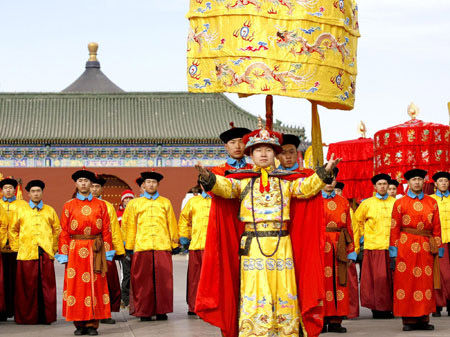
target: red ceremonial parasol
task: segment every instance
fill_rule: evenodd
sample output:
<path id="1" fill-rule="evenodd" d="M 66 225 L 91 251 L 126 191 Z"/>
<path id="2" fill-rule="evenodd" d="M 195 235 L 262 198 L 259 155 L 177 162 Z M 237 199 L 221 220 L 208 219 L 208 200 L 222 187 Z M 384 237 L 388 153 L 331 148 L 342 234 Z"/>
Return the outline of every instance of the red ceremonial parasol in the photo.
<path id="1" fill-rule="evenodd" d="M 373 186 L 370 179 L 373 175 L 373 159 L 374 155 L 373 142 L 372 138 L 365 138 L 365 125 L 361 121 L 360 126 L 360 132 L 364 136 L 358 139 L 338 142 L 330 144 L 327 155 L 327 159 L 330 159 L 332 153 L 335 157 L 343 159 L 339 165 L 339 174 L 337 180 L 344 183 L 345 187 L 343 191 L 343 196 L 348 199 L 353 199 L 360 200 L 373 196 Z"/>
<path id="2" fill-rule="evenodd" d="M 429 171 L 424 181 L 431 182 L 432 175 L 439 171 L 448 171 L 450 166 L 449 152 L 450 148 L 450 129 L 448 125 L 424 122 L 417 119 L 418 109 L 412 102 L 408 108 L 408 113 L 413 119 L 402 124 L 378 131 L 375 135 L 374 153 L 375 159 L 375 173 L 386 173 L 401 183 L 406 182 L 403 176 L 405 171 L 415 168 L 420 168 Z"/>

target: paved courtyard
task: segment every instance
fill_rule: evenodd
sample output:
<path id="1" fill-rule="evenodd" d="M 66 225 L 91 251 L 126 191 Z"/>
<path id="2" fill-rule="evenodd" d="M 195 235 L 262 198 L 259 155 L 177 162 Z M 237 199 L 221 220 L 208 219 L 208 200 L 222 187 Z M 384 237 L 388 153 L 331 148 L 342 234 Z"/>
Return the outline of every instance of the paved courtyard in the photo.
<path id="1" fill-rule="evenodd" d="M 99 329 L 100 335 L 105 336 L 117 337 L 121 336 L 126 337 L 134 336 L 139 337 L 153 336 L 162 337 L 174 337 L 178 336 L 189 337 L 221 337 L 218 329 L 198 319 L 187 315 L 187 307 L 185 301 L 185 296 L 187 261 L 186 256 L 174 256 L 174 313 L 170 314 L 168 321 L 160 322 L 161 321 L 142 322 L 137 318 L 129 315 L 127 310 L 123 310 L 119 313 L 113 313 L 113 317 L 118 323 L 114 325 L 101 325 Z M 348 330 L 347 336 L 381 336 L 385 337 L 396 336 L 450 336 L 450 319 L 445 311 L 442 318 L 431 318 L 437 330 L 430 332 L 401 332 L 401 319 L 387 320 L 371 320 L 371 313 L 366 309 L 362 308 L 360 318 L 343 322 Z M 0 335 L 10 336 L 43 337 L 72 336 L 74 328 L 71 322 L 66 322 L 61 316 L 61 308 L 63 273 L 63 266 L 57 264 L 56 268 L 58 291 L 58 321 L 49 326 L 43 325 L 34 325 L 30 326 L 18 325 L 11 321 L 0 323 Z M 336 335 L 328 332 L 329 336 Z"/>

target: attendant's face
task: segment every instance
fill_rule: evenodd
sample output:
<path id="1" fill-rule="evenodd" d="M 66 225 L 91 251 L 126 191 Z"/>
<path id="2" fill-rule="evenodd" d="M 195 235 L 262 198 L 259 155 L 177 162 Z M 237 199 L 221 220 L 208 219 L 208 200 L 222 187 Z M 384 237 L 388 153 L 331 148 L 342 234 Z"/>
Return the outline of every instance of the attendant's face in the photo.
<path id="1" fill-rule="evenodd" d="M 295 164 L 297 160 L 297 151 L 296 147 L 292 144 L 287 144 L 282 146 L 283 151 L 276 157 L 280 160 L 282 166 L 285 168 L 290 168 L 295 165 Z"/>
<path id="2" fill-rule="evenodd" d="M 43 191 L 40 187 L 34 186 L 36 187 L 32 187 L 28 193 L 28 195 L 31 201 L 37 204 L 42 200 L 43 195 Z"/>
<path id="3" fill-rule="evenodd" d="M 145 192 L 145 186 L 143 182 L 140 186 L 140 190 L 141 194 L 144 194 Z"/>
<path id="4" fill-rule="evenodd" d="M 388 195 L 395 198 L 397 194 L 397 186 L 393 185 L 389 185 L 388 190 Z"/>
<path id="5" fill-rule="evenodd" d="M 435 183 L 436 188 L 440 191 L 442 192 L 446 192 L 449 188 L 449 182 L 448 178 L 442 177 L 438 179 L 437 180 Z"/>
<path id="6" fill-rule="evenodd" d="M 336 194 L 342 196 L 342 189 L 339 188 L 335 188 L 334 190 Z"/>
<path id="7" fill-rule="evenodd" d="M 92 183 L 89 179 L 85 178 L 79 178 L 75 183 L 76 189 L 77 187 L 78 192 L 83 193 L 89 193 Z"/>
<path id="8" fill-rule="evenodd" d="M 128 197 L 126 198 L 122 201 L 122 204 L 123 208 L 127 208 L 126 207 L 130 200 L 134 199 L 130 197 Z"/>
<path id="9" fill-rule="evenodd" d="M 13 197 L 14 196 L 16 191 L 13 185 L 7 184 L 3 186 L 2 192 L 4 197 L 9 198 Z"/>
<path id="10" fill-rule="evenodd" d="M 231 158 L 239 160 L 243 158 L 244 157 L 244 153 L 245 145 L 242 139 L 243 138 L 234 138 L 229 141 L 225 144 L 225 148 L 228 154 Z"/>
<path id="11" fill-rule="evenodd" d="M 331 184 L 324 185 L 326 186 L 323 189 L 323 191 L 329 194 L 333 192 L 335 190 L 335 186 L 337 182 L 335 178 Z"/>
<path id="12" fill-rule="evenodd" d="M 255 165 L 260 167 L 262 168 L 266 168 L 272 165 L 273 166 L 274 165 L 275 153 L 274 149 L 270 146 L 262 144 L 260 145 L 256 145 L 252 150 L 251 154 L 251 158 Z"/>
<path id="13" fill-rule="evenodd" d="M 102 194 L 103 187 L 99 184 L 95 183 L 92 183 L 90 189 L 91 194 L 98 199 Z"/>
<path id="14" fill-rule="evenodd" d="M 159 184 L 157 180 L 153 179 L 146 179 L 144 182 L 144 188 L 147 193 L 151 194 L 155 194 L 157 191 L 158 186 Z"/>
<path id="15" fill-rule="evenodd" d="M 383 179 L 381 179 L 377 181 L 374 187 L 375 187 L 376 192 L 382 196 L 383 196 L 387 193 L 389 185 L 387 181 Z"/>
<path id="16" fill-rule="evenodd" d="M 417 194 L 418 194 L 423 191 L 424 181 L 424 179 L 420 177 L 414 177 L 408 180 L 409 189 L 413 192 Z"/>

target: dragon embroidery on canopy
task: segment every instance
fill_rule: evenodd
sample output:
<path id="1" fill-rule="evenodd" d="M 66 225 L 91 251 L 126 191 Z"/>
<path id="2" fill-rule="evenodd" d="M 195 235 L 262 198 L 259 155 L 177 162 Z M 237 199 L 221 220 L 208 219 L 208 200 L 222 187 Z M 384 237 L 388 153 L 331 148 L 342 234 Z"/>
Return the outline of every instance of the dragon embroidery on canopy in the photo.
<path id="1" fill-rule="evenodd" d="M 202 52 L 202 46 L 206 43 L 210 44 L 216 40 L 218 36 L 218 32 L 208 33 L 210 27 L 209 24 L 204 24 L 204 29 L 200 32 L 198 32 L 198 27 L 193 28 L 195 29 L 189 28 L 188 36 L 187 41 L 188 39 L 188 44 L 192 42 L 194 42 L 198 44 L 198 52 Z M 190 49 L 187 50 L 190 51 Z"/>
<path id="2" fill-rule="evenodd" d="M 290 52 L 295 55 L 309 54 L 318 53 L 322 59 L 325 59 L 325 54 L 323 46 L 327 49 L 336 49 L 341 55 L 343 64 L 346 58 L 350 55 L 347 45 L 349 40 L 345 36 L 345 41 L 341 43 L 339 38 L 337 39 L 330 33 L 323 33 L 317 37 L 316 41 L 311 45 L 306 39 L 299 35 L 296 30 L 286 31 L 282 27 L 276 26 L 277 32 L 275 39 L 276 44 L 280 47 L 291 47 Z M 299 51 L 295 50 L 295 48 L 299 44 L 301 47 Z"/>
<path id="3" fill-rule="evenodd" d="M 239 75 L 226 64 L 220 63 L 216 65 L 216 75 L 219 80 L 229 76 L 231 77 L 229 83 L 224 82 L 224 86 L 235 86 L 244 83 L 248 84 L 252 88 L 254 88 L 254 81 L 251 77 L 251 74 L 257 78 L 271 79 L 280 83 L 283 91 L 286 91 L 287 80 L 289 79 L 299 84 L 307 81 L 312 78 L 313 74 L 302 75 L 297 75 L 292 71 L 279 72 L 279 67 L 275 66 L 272 70 L 269 66 L 262 62 L 257 62 L 248 66 L 242 75 Z M 256 71 L 260 69 L 260 73 Z"/>

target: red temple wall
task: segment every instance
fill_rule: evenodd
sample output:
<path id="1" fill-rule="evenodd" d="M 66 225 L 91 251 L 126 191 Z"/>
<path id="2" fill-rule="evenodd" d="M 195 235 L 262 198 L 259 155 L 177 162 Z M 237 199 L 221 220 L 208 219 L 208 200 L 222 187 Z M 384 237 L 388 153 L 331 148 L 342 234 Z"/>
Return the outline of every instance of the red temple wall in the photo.
<path id="1" fill-rule="evenodd" d="M 12 176 L 22 179 L 22 185 L 25 200 L 29 200 L 27 193 L 24 188 L 28 181 L 35 179 L 40 179 L 44 181 L 46 185 L 44 192 L 43 202 L 55 208 L 56 212 L 60 215 L 64 203 L 71 198 L 75 188 L 71 175 L 79 168 L 2 168 L 0 171 L 4 176 Z M 159 191 L 160 195 L 169 199 L 172 203 L 177 219 L 180 212 L 181 203 L 187 192 L 192 186 L 196 185 L 197 179 L 197 171 L 192 167 L 180 168 L 176 167 L 170 168 L 159 168 L 154 170 L 164 175 L 164 179 L 160 182 Z M 144 171 L 148 171 L 148 168 L 87 168 L 98 174 L 109 174 L 114 175 L 126 182 L 133 190 L 137 197 L 140 194 L 139 189 L 134 180 Z"/>

